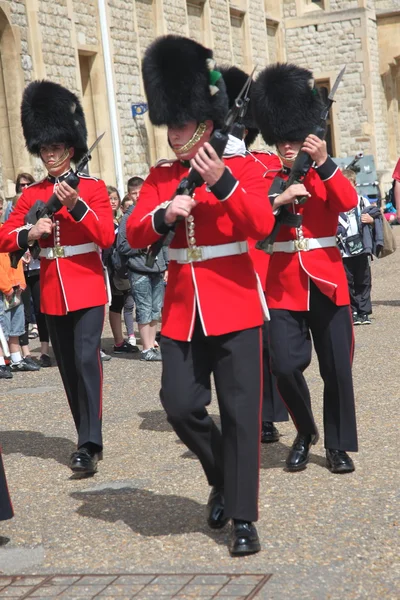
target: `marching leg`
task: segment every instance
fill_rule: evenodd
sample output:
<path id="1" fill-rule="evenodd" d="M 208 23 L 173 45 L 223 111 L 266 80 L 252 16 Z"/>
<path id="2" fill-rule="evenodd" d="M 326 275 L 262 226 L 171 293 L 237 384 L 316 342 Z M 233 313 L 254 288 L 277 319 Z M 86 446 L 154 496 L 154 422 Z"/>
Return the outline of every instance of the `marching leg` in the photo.
<path id="1" fill-rule="evenodd" d="M 318 433 L 312 412 L 310 394 L 303 373 L 310 363 L 312 347 L 308 324 L 308 314 L 303 312 L 278 309 L 270 310 L 271 315 L 270 328 L 270 343 L 272 370 L 276 377 L 279 391 L 291 415 L 298 432 L 286 461 L 287 470 L 298 471 L 303 469 L 307 466 L 310 447 L 318 441 Z"/>
<path id="2" fill-rule="evenodd" d="M 264 322 L 262 329 L 263 341 L 263 391 L 261 443 L 270 443 L 278 441 L 280 436 L 279 432 L 274 423 L 279 422 L 288 421 L 288 411 L 279 393 L 275 376 L 271 373 L 271 360 L 269 346 L 269 326 L 268 322 Z"/>

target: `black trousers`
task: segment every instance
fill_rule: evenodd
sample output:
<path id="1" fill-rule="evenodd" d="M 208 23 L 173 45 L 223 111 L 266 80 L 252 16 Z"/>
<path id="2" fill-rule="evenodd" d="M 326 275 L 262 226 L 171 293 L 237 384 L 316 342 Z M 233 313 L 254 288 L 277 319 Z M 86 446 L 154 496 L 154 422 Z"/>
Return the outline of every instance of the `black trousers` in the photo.
<path id="1" fill-rule="evenodd" d="M 270 333 L 270 345 L 272 370 L 276 377 L 279 391 L 287 406 L 298 431 L 303 434 L 315 434 L 317 430 L 312 412 L 310 394 L 303 373 L 310 363 L 312 350 L 311 333 L 319 363 L 320 374 L 324 382 L 323 411 L 324 415 L 325 447 L 331 449 L 354 451 L 358 449 L 353 385 L 352 380 L 352 363 L 354 343 L 350 306 L 336 306 L 329 298 L 322 294 L 311 281 L 310 311 L 271 310 Z"/>
<path id="2" fill-rule="evenodd" d="M 50 338 L 72 414 L 78 434 L 78 448 L 90 445 L 97 446 L 98 451 L 102 449 L 102 378 L 103 374 L 100 356 L 100 343 L 104 320 L 104 306 L 98 306 L 71 312 L 63 316 L 54 316 L 46 315 Z"/>
<path id="3" fill-rule="evenodd" d="M 28 345 L 29 341 L 28 332 L 28 327 L 31 322 L 31 304 L 30 299 L 32 298 L 39 336 L 39 340 L 42 342 L 49 342 L 49 336 L 45 316 L 40 309 L 40 269 L 30 271 L 25 271 L 26 288 L 21 295 L 24 306 L 25 318 L 25 332 L 19 339 L 20 345 Z"/>
<path id="4" fill-rule="evenodd" d="M 371 294 L 372 283 L 370 263 L 370 258 L 368 254 L 360 254 L 355 256 L 342 258 L 347 277 L 349 288 L 351 306 L 353 313 L 364 314 L 368 314 L 372 313 Z"/>
<path id="5" fill-rule="evenodd" d="M 13 516 L 13 509 L 11 501 L 8 490 L 5 472 L 2 460 L 1 453 L 0 454 L 0 521 L 11 519 Z"/>
<path id="6" fill-rule="evenodd" d="M 265 322 L 263 326 L 263 391 L 262 414 L 262 421 L 277 422 L 289 421 L 288 411 L 279 393 L 275 376 L 271 370 L 271 361 L 269 345 L 269 323 Z"/>
<path id="7" fill-rule="evenodd" d="M 259 327 L 217 336 L 205 336 L 197 318 L 192 342 L 181 342 L 161 335 L 161 346 L 163 361 L 161 400 L 169 421 L 180 439 L 200 460 L 210 485 L 225 487 L 225 513 L 227 517 L 252 521 L 258 519 L 258 492 L 260 437 L 261 383 L 261 332 Z M 220 413 L 222 434 L 205 408 L 211 403 L 211 373 L 214 377 Z"/>

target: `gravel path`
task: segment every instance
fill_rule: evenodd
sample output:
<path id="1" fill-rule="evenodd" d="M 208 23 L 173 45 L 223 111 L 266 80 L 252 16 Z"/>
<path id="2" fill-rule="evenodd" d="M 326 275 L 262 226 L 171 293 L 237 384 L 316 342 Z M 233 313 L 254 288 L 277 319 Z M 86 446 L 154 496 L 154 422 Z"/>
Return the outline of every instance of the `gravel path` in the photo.
<path id="1" fill-rule="evenodd" d="M 261 447 L 260 519 L 258 528 L 264 549 L 260 554 L 242 559 L 230 559 L 226 547 L 228 531 L 214 532 L 206 527 L 203 508 L 209 494 L 201 468 L 172 432 L 159 405 L 158 394 L 161 364 L 140 362 L 136 357 L 115 357 L 104 365 L 104 417 L 105 453 L 97 474 L 92 479 L 72 480 L 66 464 L 75 442 L 75 434 L 57 368 L 44 369 L 37 373 L 15 374 L 13 380 L 0 382 L 0 441 L 16 515 L 12 521 L 0 523 L 0 535 L 11 540 L 0 549 L 0 572 L 7 574 L 141 574 L 145 573 L 273 574 L 256 599 L 318 599 L 399 598 L 399 470 L 396 462 L 399 452 L 399 429 L 398 410 L 400 391 L 397 374 L 400 321 L 399 276 L 400 252 L 373 264 L 373 324 L 357 327 L 354 370 L 360 449 L 355 458 L 356 473 L 342 476 L 333 475 L 326 469 L 322 441 L 314 448 L 308 469 L 296 474 L 284 472 L 284 460 L 295 433 L 292 423 L 280 424 L 281 442 Z M 321 384 L 315 359 L 307 372 L 317 422 L 322 425 Z M 104 337 L 104 349 L 111 351 L 111 338 Z M 394 230 L 400 247 L 400 226 Z"/>

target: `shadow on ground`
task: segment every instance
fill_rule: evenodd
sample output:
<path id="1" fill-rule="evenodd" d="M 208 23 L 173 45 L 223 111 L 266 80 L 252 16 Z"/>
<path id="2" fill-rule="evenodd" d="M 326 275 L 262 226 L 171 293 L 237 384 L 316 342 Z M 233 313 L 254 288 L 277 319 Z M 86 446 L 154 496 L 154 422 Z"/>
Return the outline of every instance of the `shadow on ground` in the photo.
<path id="1" fill-rule="evenodd" d="M 47 437 L 41 433 L 33 431 L 0 431 L 0 439 L 2 446 L 2 450 L 4 455 L 19 453 L 25 456 L 41 458 L 46 460 L 50 459 L 54 460 L 63 465 L 68 465 L 70 456 L 76 449 L 76 445 L 69 439 L 57 437 Z"/>
<path id="2" fill-rule="evenodd" d="M 400 307 L 400 300 L 373 300 L 372 303 L 373 306 L 387 306 Z"/>
<path id="3" fill-rule="evenodd" d="M 144 430 L 159 432 L 174 432 L 171 426 L 167 420 L 166 413 L 162 410 L 156 410 L 152 411 L 139 412 L 138 416 L 143 419 L 142 423 L 140 424 L 139 429 Z"/>
<path id="4" fill-rule="evenodd" d="M 141 489 L 126 487 L 119 489 L 113 489 L 109 488 L 97 491 L 81 492 L 72 492 L 71 497 L 83 503 L 76 511 L 78 515 L 111 523 L 122 521 L 133 531 L 145 537 L 176 535 L 199 532 L 207 535 L 220 544 L 226 544 L 225 536 L 220 533 L 212 531 L 206 526 L 206 507 L 191 499 L 174 495 L 164 495 Z"/>

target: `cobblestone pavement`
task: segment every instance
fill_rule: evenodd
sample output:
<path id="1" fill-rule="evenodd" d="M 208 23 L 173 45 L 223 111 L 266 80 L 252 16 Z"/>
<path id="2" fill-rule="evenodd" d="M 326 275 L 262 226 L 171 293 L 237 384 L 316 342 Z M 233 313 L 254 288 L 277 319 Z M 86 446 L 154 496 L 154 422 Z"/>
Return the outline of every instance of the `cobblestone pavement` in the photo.
<path id="1" fill-rule="evenodd" d="M 104 366 L 104 419 L 105 453 L 97 474 L 92 479 L 72 480 L 66 463 L 77 439 L 56 368 L 14 375 L 14 380 L 0 382 L 0 441 L 16 515 L 12 521 L 0 523 L 0 572 L 9 578 L 1 580 L 1 597 L 55 597 L 54 587 L 61 598 L 99 597 L 106 598 L 143 597 L 171 598 L 176 592 L 182 597 L 205 599 L 210 597 L 273 599 L 396 599 L 400 597 L 399 537 L 398 412 L 400 389 L 397 377 L 400 312 L 399 285 L 400 249 L 394 255 L 373 264 L 373 324 L 355 328 L 356 346 L 354 370 L 360 450 L 354 457 L 357 470 L 351 475 L 333 476 L 325 467 L 323 438 L 313 450 L 308 468 L 300 473 L 285 473 L 284 461 L 295 434 L 292 423 L 280 424 L 281 441 L 261 448 L 260 519 L 258 526 L 263 548 L 260 554 L 242 559 L 230 559 L 226 546 L 230 528 L 215 532 L 207 529 L 204 514 L 208 491 L 201 468 L 172 432 L 159 405 L 158 394 L 161 364 L 140 362 L 137 356 L 116 356 Z M 307 372 L 316 419 L 322 429 L 322 387 L 315 359 Z M 201 576 L 272 575 L 261 587 L 231 579 L 223 589 L 218 578 L 201 580 Z M 149 577 L 142 590 L 125 590 L 128 575 Z M 45 586 L 39 587 L 35 578 L 11 580 L 12 575 L 40 576 Z M 186 576 L 187 582 L 178 589 L 168 576 Z M 111 352 L 110 332 L 105 330 L 104 348 Z M 394 230 L 400 247 L 400 226 Z M 95 574 L 96 579 L 85 580 L 80 577 Z M 86 591 L 91 584 L 99 589 Z M 215 401 L 210 412 L 217 412 Z"/>

